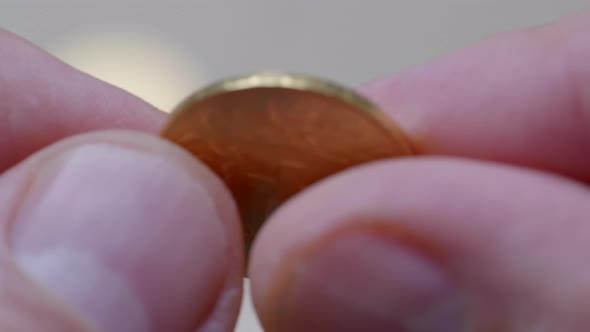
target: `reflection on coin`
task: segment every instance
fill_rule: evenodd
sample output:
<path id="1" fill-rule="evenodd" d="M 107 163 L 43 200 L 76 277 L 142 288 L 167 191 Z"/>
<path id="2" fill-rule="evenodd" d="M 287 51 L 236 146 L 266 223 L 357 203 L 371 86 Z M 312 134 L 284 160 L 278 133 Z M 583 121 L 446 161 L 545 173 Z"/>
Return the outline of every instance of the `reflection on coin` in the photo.
<path id="1" fill-rule="evenodd" d="M 284 201 L 319 180 L 349 167 L 375 160 L 412 154 L 410 144 L 392 121 L 367 100 L 354 92 L 329 81 L 303 75 L 264 72 L 220 81 L 197 92 L 176 108 L 161 135 L 185 148 L 215 171 L 231 191 L 237 203 L 242 219 L 246 244 L 248 248 L 256 233 L 270 214 Z"/>

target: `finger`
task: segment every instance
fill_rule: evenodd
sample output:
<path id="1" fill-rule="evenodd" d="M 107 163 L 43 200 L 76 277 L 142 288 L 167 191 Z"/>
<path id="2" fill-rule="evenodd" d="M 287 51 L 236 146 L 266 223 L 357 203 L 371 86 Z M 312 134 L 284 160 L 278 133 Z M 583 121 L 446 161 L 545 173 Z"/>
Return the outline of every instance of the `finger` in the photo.
<path id="1" fill-rule="evenodd" d="M 586 303 L 590 293 L 590 270 L 586 264 L 590 243 L 590 190 L 575 183 L 532 171 L 471 161 L 424 158 L 412 160 L 382 163 L 362 168 L 337 177 L 293 200 L 277 213 L 262 231 L 253 249 L 250 271 L 254 301 L 266 328 L 270 331 L 584 331 L 590 329 Z"/>
<path id="2" fill-rule="evenodd" d="M 30 279 L 0 280 L 0 288 L 13 289 L 14 284 L 23 284 L 18 293 L 11 297 L 0 297 L 0 312 L 15 311 L 19 313 L 14 324 L 46 324 L 37 311 L 45 311 L 50 318 L 70 322 L 48 303 L 63 303 L 64 310 L 104 331 L 232 331 L 240 303 L 243 269 L 241 239 L 237 213 L 229 194 L 211 172 L 182 150 L 152 136 L 129 132 L 99 132 L 69 139 L 47 148 L 5 173 L 0 179 L 0 218 L 7 241 L 0 266 L 1 274 L 17 274 L 15 263 Z M 34 328 L 26 331 L 50 331 L 45 328 Z M 51 331 L 64 331 L 58 327 Z M 40 287 L 30 287 L 34 283 Z"/>
<path id="3" fill-rule="evenodd" d="M 72 68 L 31 44 L 6 31 L 0 30 L 0 134 L 0 172 L 37 150 L 64 137 L 91 130 L 107 128 L 123 128 L 153 132 L 158 128 L 163 120 L 163 113 L 135 97 L 123 91 L 80 72 Z"/>
<path id="4" fill-rule="evenodd" d="M 573 17 L 567 17 L 556 23 L 532 29 L 506 33 L 425 66 L 367 84 L 361 90 L 390 114 L 408 133 L 421 154 L 430 154 L 463 156 L 511 163 L 553 171 L 590 181 L 590 92 L 590 43 L 587 37 L 590 32 L 590 11 Z"/>

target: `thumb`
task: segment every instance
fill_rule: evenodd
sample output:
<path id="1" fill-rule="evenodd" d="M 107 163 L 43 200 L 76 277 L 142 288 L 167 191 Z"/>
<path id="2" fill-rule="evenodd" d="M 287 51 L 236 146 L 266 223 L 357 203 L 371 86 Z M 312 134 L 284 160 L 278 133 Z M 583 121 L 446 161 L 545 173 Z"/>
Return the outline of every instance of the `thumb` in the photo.
<path id="1" fill-rule="evenodd" d="M 2 226 L 4 244 L 0 250 L 0 330 L 5 331 L 212 331 L 227 331 L 233 328 L 240 302 L 242 270 L 242 253 L 239 225 L 233 204 L 224 188 L 208 170 L 178 149 L 153 137 L 142 134 L 123 132 L 107 132 L 86 135 L 61 142 L 33 156 L 0 177 L 0 222 Z"/>

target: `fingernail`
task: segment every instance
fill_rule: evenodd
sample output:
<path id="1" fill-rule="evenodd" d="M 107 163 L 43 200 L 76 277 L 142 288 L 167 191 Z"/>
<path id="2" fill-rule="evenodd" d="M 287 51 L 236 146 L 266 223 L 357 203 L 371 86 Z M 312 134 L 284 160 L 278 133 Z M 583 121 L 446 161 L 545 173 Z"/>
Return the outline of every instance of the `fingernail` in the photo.
<path id="1" fill-rule="evenodd" d="M 463 331 L 462 308 L 460 296 L 444 271 L 435 263 L 412 248 L 379 234 L 356 232 L 350 232 L 327 239 L 306 255 L 287 279 L 287 290 L 277 308 L 277 318 L 275 326 L 277 331 L 387 331 L 406 332 Z"/>
<path id="2" fill-rule="evenodd" d="M 14 221 L 11 244 L 17 262 L 33 279 L 54 293 L 103 331 L 190 331 L 212 307 L 225 272 L 226 241 L 223 226 L 212 199 L 196 176 L 168 158 L 151 153 L 105 144 L 92 144 L 78 147 L 46 164 L 33 182 Z"/>

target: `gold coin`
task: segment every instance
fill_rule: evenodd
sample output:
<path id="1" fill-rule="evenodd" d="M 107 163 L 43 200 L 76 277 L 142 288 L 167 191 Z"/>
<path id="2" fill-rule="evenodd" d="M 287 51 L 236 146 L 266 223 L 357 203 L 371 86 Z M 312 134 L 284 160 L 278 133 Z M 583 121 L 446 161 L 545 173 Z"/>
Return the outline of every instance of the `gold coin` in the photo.
<path id="1" fill-rule="evenodd" d="M 242 219 L 246 246 L 249 247 L 256 233 L 272 212 L 286 200 L 321 179 L 356 165 L 380 159 L 409 155 L 413 152 L 408 141 L 394 123 L 372 103 L 353 91 L 330 81 L 305 75 L 283 73 L 264 72 L 227 79 L 213 84 L 195 93 L 176 108 L 162 132 L 162 136 L 183 147 L 206 164 L 224 181 L 236 200 Z"/>

